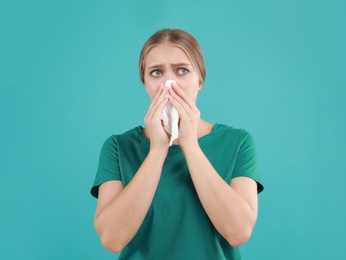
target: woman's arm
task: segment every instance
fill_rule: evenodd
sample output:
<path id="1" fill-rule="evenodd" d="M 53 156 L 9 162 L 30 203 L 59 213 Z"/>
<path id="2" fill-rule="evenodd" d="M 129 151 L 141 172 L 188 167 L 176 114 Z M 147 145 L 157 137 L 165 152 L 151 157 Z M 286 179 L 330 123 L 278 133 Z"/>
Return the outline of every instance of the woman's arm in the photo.
<path id="1" fill-rule="evenodd" d="M 257 202 L 257 185 L 255 181 L 246 177 L 239 177 L 232 179 L 231 184 L 227 184 L 218 174 L 198 146 L 193 147 L 184 147 L 183 150 L 193 182 L 200 200 L 207 214 L 215 227 L 224 238 L 233 246 L 239 246 L 247 241 L 250 237 L 257 218 L 258 203 Z"/>
<path id="2" fill-rule="evenodd" d="M 151 204 L 160 178 L 162 167 L 166 154 L 162 151 L 150 151 L 148 155 L 130 183 L 123 189 L 121 181 L 110 181 L 103 184 L 99 187 L 99 195 L 95 218 L 95 227 L 100 237 L 101 243 L 106 249 L 115 253 L 119 252 L 128 244 L 138 231 L 146 215 Z"/>
<path id="3" fill-rule="evenodd" d="M 163 108 L 167 101 L 167 90 L 162 86 L 155 97 L 148 110 L 148 112 L 144 120 L 146 125 L 146 133 L 150 139 L 150 149 L 148 155 L 129 184 L 124 189 L 120 181 L 110 181 L 103 184 L 99 187 L 98 203 L 95 218 L 95 227 L 105 248 L 113 252 L 118 253 L 128 244 L 138 231 L 145 217 L 152 202 L 161 174 L 162 169 L 168 150 L 169 139 L 161 124 L 161 113 Z"/>
<path id="4" fill-rule="evenodd" d="M 184 154 L 189 170 L 193 182 L 200 200 L 207 214 L 215 227 L 224 238 L 233 246 L 239 246 L 248 240 L 251 234 L 257 218 L 257 209 L 258 205 L 257 198 L 257 185 L 255 181 L 249 178 L 243 177 L 234 178 L 229 185 L 224 181 L 215 170 L 208 160 L 199 146 L 198 141 L 198 126 L 200 122 L 200 113 L 195 104 L 183 90 L 176 84 L 172 84 L 173 88 L 169 90 L 171 101 L 178 111 L 180 116 L 179 138 L 178 140 Z"/>

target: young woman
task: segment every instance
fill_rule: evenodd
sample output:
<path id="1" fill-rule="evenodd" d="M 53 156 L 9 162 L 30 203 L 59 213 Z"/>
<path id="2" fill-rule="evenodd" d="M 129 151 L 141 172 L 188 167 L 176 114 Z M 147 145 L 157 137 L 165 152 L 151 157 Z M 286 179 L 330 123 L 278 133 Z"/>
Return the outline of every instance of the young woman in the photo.
<path id="1" fill-rule="evenodd" d="M 196 103 L 197 96 L 203 86 L 206 74 L 202 52 L 196 39 L 186 32 L 176 29 L 163 29 L 151 36 L 144 45 L 140 57 L 140 77 L 151 100 L 150 106 L 144 119 L 145 127 L 139 126 L 120 135 L 113 135 L 107 139 L 102 147 L 97 174 L 91 192 L 98 200 L 95 219 L 95 226 L 103 246 L 114 253 L 121 252 L 119 259 L 240 259 L 238 247 L 247 241 L 250 237 L 256 221 L 258 208 L 257 195 L 262 190 L 253 140 L 246 131 L 217 123 L 213 125 L 201 119 Z M 171 104 L 179 114 L 178 137 L 170 147 L 170 136 L 163 127 L 162 114 L 166 104 Z M 174 80 L 170 88 L 166 88 L 163 83 L 169 80 Z"/>

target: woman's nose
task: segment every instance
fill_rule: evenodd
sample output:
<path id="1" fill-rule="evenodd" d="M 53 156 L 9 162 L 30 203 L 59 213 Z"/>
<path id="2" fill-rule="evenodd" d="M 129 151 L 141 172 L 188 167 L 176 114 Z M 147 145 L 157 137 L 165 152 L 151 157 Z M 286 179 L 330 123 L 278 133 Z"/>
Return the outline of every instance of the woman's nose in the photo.
<path id="1" fill-rule="evenodd" d="M 172 80 L 177 81 L 177 80 L 176 76 L 172 73 L 166 73 L 164 77 L 164 82 L 166 82 L 168 80 Z"/>

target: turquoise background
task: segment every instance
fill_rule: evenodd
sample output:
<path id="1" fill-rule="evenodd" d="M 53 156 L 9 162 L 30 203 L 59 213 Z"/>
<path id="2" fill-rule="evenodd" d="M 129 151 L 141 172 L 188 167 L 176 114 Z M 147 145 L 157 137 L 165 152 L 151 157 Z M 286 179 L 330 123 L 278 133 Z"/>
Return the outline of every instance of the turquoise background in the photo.
<path id="1" fill-rule="evenodd" d="M 346 170 L 345 163 L 346 101 L 346 36 L 345 1 L 200 1 L 33 1 L 2 1 L 0 5 L 0 140 L 1 152 L 0 172 L 1 176 L 0 259 L 116 259 L 117 257 L 103 249 L 93 226 L 93 217 L 97 201 L 88 194 L 95 175 L 101 145 L 107 137 L 114 133 L 121 133 L 142 123 L 150 101 L 138 77 L 138 56 L 144 41 L 157 30 L 164 27 L 177 27 L 188 31 L 198 39 L 204 51 L 207 73 L 205 87 L 200 94 L 198 104 L 202 116 L 206 121 L 223 123 L 248 130 L 255 138 L 265 190 L 259 197 L 259 217 L 251 240 L 241 248 L 243 259 L 346 259 L 345 239 L 346 225 Z"/>

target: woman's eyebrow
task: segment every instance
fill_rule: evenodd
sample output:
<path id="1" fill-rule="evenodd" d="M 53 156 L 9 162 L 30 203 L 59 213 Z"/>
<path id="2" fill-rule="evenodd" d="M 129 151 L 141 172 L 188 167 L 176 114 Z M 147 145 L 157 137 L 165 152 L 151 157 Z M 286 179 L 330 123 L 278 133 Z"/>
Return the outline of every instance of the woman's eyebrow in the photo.
<path id="1" fill-rule="evenodd" d="M 155 64 L 148 67 L 149 71 L 150 69 L 163 67 L 163 65 L 161 64 Z"/>
<path id="2" fill-rule="evenodd" d="M 171 66 L 174 67 L 178 67 L 182 66 L 187 67 L 192 66 L 191 64 L 187 63 L 172 63 Z M 150 70 L 154 68 L 161 68 L 165 66 L 162 64 L 155 64 L 150 66 L 149 65 L 148 70 Z"/>
<path id="3" fill-rule="evenodd" d="M 192 65 L 188 63 L 187 63 L 174 63 L 170 65 L 173 67 L 181 67 L 179 66 L 187 67 Z"/>

